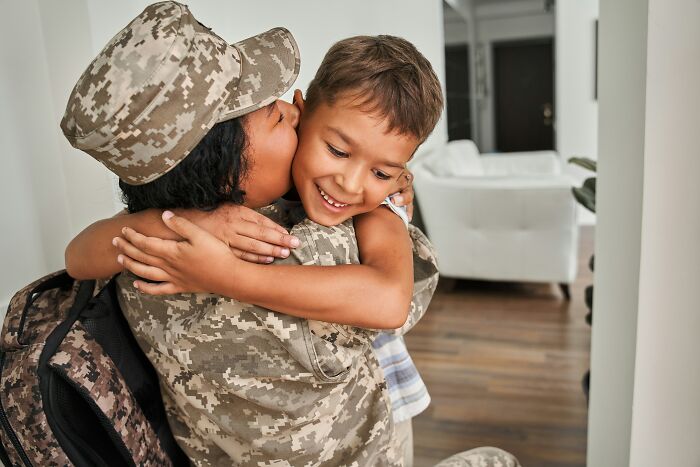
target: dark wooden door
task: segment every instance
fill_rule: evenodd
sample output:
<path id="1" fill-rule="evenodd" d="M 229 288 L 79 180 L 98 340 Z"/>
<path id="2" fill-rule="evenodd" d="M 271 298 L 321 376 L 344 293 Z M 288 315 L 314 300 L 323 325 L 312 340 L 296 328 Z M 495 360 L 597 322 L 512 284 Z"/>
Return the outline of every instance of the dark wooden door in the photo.
<path id="1" fill-rule="evenodd" d="M 446 99 L 448 134 L 448 140 L 471 139 L 471 126 L 469 80 L 469 50 L 467 44 L 445 46 L 446 83 Z"/>
<path id="2" fill-rule="evenodd" d="M 552 38 L 543 39 L 497 43 L 493 47 L 495 115 L 495 138 L 497 151 L 505 152 L 554 149 L 554 85 L 553 42 Z"/>

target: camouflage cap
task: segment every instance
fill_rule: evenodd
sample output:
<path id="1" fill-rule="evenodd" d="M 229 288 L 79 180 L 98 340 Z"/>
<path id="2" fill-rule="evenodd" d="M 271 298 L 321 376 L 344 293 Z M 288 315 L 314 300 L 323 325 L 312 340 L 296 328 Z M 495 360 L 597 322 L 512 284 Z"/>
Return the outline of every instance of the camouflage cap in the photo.
<path id="1" fill-rule="evenodd" d="M 183 160 L 187 155 L 216 123 L 244 115 L 272 103 L 290 88 L 298 74 L 300 63 L 298 46 L 290 32 L 283 28 L 276 28 L 231 45 L 195 19 L 187 7 L 175 2 L 162 2 L 150 5 L 114 37 L 89 65 L 76 84 L 69 98 L 61 127 L 71 145 L 88 153 L 129 184 L 138 185 L 147 183 L 165 174 Z"/>

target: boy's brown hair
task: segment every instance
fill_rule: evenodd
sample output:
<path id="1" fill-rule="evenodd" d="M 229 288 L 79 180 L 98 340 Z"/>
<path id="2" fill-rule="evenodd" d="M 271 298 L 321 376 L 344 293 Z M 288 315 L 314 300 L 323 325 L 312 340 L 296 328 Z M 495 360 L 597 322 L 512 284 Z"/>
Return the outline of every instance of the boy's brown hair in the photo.
<path id="1" fill-rule="evenodd" d="M 373 36 L 357 36 L 339 41 L 329 49 L 307 91 L 306 102 L 307 111 L 313 111 L 315 107 L 324 102 L 331 106 L 339 95 L 346 93 L 356 97 L 358 105 L 369 112 L 374 113 L 387 121 L 389 131 L 397 131 L 402 134 L 412 134 L 422 143 L 432 131 L 440 117 L 443 107 L 443 96 L 440 83 L 427 59 L 408 41 L 399 37 L 387 35 Z"/>

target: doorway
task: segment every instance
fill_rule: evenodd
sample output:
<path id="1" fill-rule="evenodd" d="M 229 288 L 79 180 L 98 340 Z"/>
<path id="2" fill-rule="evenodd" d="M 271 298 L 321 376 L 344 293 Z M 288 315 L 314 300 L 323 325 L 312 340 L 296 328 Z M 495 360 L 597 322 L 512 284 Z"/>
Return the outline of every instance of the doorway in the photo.
<path id="1" fill-rule="evenodd" d="M 446 103 L 448 130 L 448 141 L 466 139 L 472 139 L 472 127 L 471 116 L 469 56 L 469 44 L 464 44 L 445 45 L 445 67 Z"/>
<path id="2" fill-rule="evenodd" d="M 493 45 L 494 96 L 495 112 L 495 145 L 497 151 L 504 152 L 543 150 L 554 150 L 554 73 L 553 38 L 542 38 L 515 41 L 499 42 Z"/>

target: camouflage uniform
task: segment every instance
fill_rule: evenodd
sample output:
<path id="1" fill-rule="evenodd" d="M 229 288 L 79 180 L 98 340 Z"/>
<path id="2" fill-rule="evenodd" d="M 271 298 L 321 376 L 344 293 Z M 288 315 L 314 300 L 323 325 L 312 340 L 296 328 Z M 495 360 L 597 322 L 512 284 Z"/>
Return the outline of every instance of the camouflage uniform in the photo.
<path id="1" fill-rule="evenodd" d="M 337 466 L 400 465 L 401 453 L 397 448 L 384 376 L 370 346 L 376 331 L 294 317 L 220 296 L 205 294 L 185 294 L 163 297 L 143 295 L 132 287 L 133 276 L 124 275 L 119 280 L 121 305 L 140 344 L 161 376 L 162 390 L 173 431 L 180 444 L 196 465 L 305 466 L 318 465 Z M 306 219 L 293 227 L 291 233 L 301 239 L 301 245 L 279 263 L 309 265 L 358 264 L 359 258 L 352 220 L 333 227 L 324 227 Z M 410 232 L 414 247 L 415 288 L 409 318 L 397 333 L 407 332 L 424 313 L 437 283 L 437 271 L 432 247 L 420 231 L 412 226 Z M 277 205 L 266 210 L 267 215 L 282 225 L 289 225 L 289 211 Z"/>
<path id="2" fill-rule="evenodd" d="M 435 467 L 521 467 L 519 461 L 511 454 L 498 448 L 492 447 L 481 447 L 456 454 L 446 459 L 435 465 Z"/>

